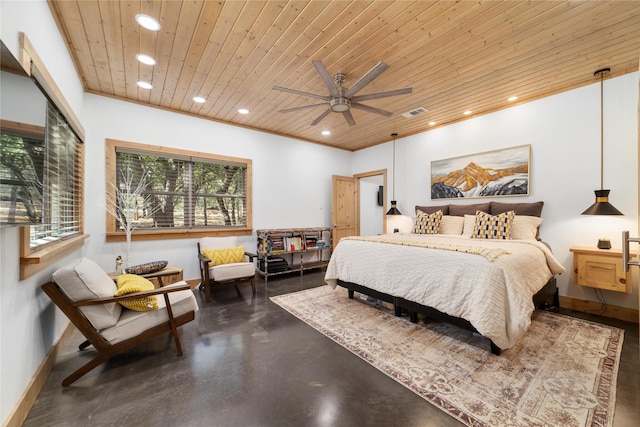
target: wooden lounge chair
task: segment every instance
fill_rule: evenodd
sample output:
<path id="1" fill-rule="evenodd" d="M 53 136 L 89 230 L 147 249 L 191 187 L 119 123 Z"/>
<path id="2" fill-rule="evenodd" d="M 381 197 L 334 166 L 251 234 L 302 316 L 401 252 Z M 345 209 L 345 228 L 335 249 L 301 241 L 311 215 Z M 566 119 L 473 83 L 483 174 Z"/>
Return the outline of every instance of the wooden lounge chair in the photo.
<path id="1" fill-rule="evenodd" d="M 159 335 L 169 332 L 173 335 L 178 356 L 183 354 L 177 327 L 194 319 L 198 306 L 194 295 L 188 284 L 184 281 L 160 288 L 113 297 L 117 287 L 111 278 L 93 261 L 83 258 L 56 271 L 53 276 L 54 281 L 41 285 L 43 290 L 85 337 L 87 341 L 80 345 L 80 351 L 92 344 L 98 353 L 95 357 L 63 380 L 62 385 L 68 386 L 93 369 L 117 354 L 124 352 Z M 159 309 L 147 311 L 134 311 L 121 306 L 120 301 L 156 295 Z"/>

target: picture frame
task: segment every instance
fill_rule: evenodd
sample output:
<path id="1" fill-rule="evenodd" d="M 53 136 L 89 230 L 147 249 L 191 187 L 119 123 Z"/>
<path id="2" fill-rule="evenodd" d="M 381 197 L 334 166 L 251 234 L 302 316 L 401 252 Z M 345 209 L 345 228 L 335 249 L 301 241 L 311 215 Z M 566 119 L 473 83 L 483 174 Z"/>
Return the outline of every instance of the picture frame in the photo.
<path id="1" fill-rule="evenodd" d="M 529 196 L 530 166 L 530 144 L 471 154 L 431 162 L 431 199 L 447 199 L 515 196 Z"/>

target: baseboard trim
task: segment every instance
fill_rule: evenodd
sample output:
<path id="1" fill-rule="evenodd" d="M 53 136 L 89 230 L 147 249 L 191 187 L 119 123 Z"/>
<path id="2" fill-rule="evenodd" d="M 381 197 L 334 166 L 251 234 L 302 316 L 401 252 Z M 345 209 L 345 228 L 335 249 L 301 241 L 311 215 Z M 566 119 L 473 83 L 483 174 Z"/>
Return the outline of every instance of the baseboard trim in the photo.
<path id="1" fill-rule="evenodd" d="M 199 286 L 199 285 L 201 281 L 200 279 L 187 279 L 189 280 L 185 280 L 190 286 L 193 289 Z"/>
<path id="2" fill-rule="evenodd" d="M 53 368 L 58 357 L 76 329 L 70 321 L 60 336 L 57 342 L 48 351 L 22 395 L 3 423 L 3 427 L 20 427 L 23 423 L 36 400 L 42 388 Z"/>
<path id="3" fill-rule="evenodd" d="M 560 307 L 593 314 L 598 314 L 604 316 L 634 323 L 639 323 L 639 311 L 634 309 L 616 306 L 608 304 L 605 312 L 601 314 L 602 304 L 598 302 L 578 299 L 565 296 L 559 296 Z"/>

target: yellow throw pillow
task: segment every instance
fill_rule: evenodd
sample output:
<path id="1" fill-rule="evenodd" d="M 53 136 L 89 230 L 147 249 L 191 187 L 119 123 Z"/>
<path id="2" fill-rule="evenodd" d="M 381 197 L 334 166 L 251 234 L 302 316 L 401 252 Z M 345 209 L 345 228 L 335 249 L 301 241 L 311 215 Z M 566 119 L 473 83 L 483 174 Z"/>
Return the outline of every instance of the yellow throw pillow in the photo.
<path id="1" fill-rule="evenodd" d="M 206 257 L 211 260 L 211 266 L 241 262 L 245 262 L 244 246 L 238 246 L 240 247 L 221 249 L 206 249 L 202 250 L 202 254 Z"/>
<path id="2" fill-rule="evenodd" d="M 153 283 L 145 278 L 134 274 L 123 274 L 116 277 L 116 284 L 118 289 L 113 296 L 121 296 L 126 294 L 154 289 Z M 138 311 L 149 311 L 159 309 L 156 295 L 154 295 L 152 296 L 144 297 L 119 301 L 121 305 L 131 310 Z"/>

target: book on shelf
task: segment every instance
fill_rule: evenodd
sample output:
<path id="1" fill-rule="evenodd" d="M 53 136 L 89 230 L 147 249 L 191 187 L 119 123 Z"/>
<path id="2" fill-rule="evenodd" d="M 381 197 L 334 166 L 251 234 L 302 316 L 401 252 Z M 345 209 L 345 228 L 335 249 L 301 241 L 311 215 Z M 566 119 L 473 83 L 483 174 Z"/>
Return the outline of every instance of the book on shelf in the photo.
<path id="1" fill-rule="evenodd" d="M 284 247 L 289 251 L 298 251 L 302 250 L 302 241 L 300 237 L 301 236 L 291 236 L 289 237 L 284 237 Z"/>

